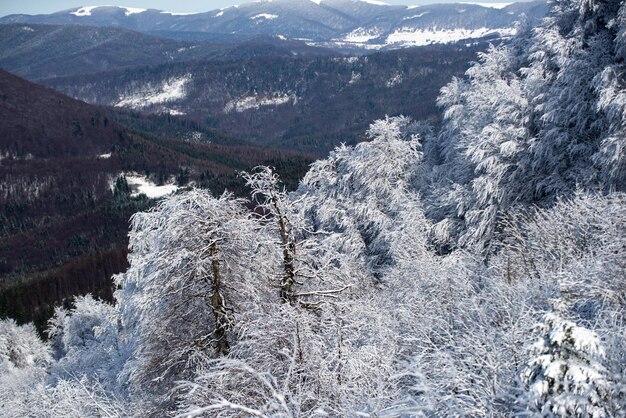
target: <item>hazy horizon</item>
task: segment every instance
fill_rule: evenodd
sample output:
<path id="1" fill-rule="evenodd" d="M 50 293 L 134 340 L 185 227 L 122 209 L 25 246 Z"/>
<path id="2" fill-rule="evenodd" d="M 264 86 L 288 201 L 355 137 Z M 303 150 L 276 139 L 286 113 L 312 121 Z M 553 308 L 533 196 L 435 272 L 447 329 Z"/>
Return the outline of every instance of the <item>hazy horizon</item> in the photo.
<path id="1" fill-rule="evenodd" d="M 82 2 L 78 0 L 47 1 L 43 0 L 22 0 L 18 2 L 11 0 L 0 0 L 0 16 L 4 16 L 12 14 L 47 14 L 88 5 L 101 5 L 112 4 L 121 6 L 148 9 L 156 9 L 173 12 L 182 13 L 205 12 L 224 7 L 252 2 L 252 0 L 213 0 L 209 1 L 187 0 L 124 0 L 116 1 L 104 0 L 101 2 L 97 0 L 86 0 Z M 472 1 L 467 1 L 461 0 L 457 1 L 445 0 L 441 1 L 427 0 L 386 0 L 385 3 L 396 5 L 421 5 L 437 3 L 471 3 Z M 502 1 L 475 1 L 482 3 L 502 3 Z"/>

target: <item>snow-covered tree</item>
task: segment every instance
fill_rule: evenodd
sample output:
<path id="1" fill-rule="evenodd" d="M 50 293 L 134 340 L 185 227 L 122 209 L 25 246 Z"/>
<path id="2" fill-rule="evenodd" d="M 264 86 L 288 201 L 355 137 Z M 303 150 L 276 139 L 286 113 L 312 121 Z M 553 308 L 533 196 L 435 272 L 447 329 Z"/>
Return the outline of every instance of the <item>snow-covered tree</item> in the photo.
<path id="1" fill-rule="evenodd" d="M 523 213 L 519 211 L 507 221 L 504 234 L 507 238 L 499 255 L 494 262 L 510 282 L 529 280 L 527 285 L 536 289 L 537 300 L 544 299 L 543 307 L 539 304 L 537 309 L 549 310 L 549 299 L 559 299 L 561 308 L 568 316 L 586 327 L 594 326 L 594 331 L 602 340 L 606 355 L 603 364 L 611 381 L 624 381 L 623 365 L 626 360 L 626 329 L 623 318 L 626 314 L 626 296 L 624 254 L 626 231 L 626 207 L 624 194 L 616 193 L 606 196 L 577 192 L 573 198 L 559 201 L 553 208 Z M 614 386 L 610 395 L 609 415 L 619 415 L 624 406 L 623 397 L 618 395 L 621 390 Z"/>
<path id="2" fill-rule="evenodd" d="M 54 379 L 70 379 L 84 375 L 89 376 L 93 384 L 100 385 L 113 393 L 117 388 L 117 376 L 128 356 L 121 348 L 118 339 L 118 317 L 114 306 L 104 302 L 96 300 L 89 295 L 82 297 L 77 297 L 74 302 L 74 308 L 68 311 L 62 308 L 57 308 L 53 317 L 49 322 L 48 333 L 53 351 L 57 360 L 49 370 Z"/>
<path id="3" fill-rule="evenodd" d="M 194 190 L 164 200 L 150 212 L 134 214 L 130 236 L 130 269 L 115 279 L 120 289 L 116 293 L 126 343 L 133 353 L 124 370 L 135 391 L 152 393 L 156 404 L 167 400 L 176 381 L 191 377 L 202 358 L 226 355 L 237 337 L 233 331 L 234 324 L 244 315 L 253 313 L 261 304 L 259 300 L 265 289 L 269 288 L 271 253 L 265 254 L 257 236 L 257 225 L 241 202 L 227 193 L 216 199 L 206 191 Z"/>
<path id="4" fill-rule="evenodd" d="M 592 331 L 562 318 L 556 313 L 545 314 L 544 321 L 536 328 L 541 338 L 532 346 L 531 356 L 524 378 L 528 388 L 528 408 L 537 412 L 542 416 L 573 417 L 607 417 L 609 384 L 606 377 L 606 372 L 601 362 L 605 354 L 599 337 Z"/>
<path id="5" fill-rule="evenodd" d="M 36 333 L 33 324 L 17 325 L 15 321 L 10 319 L 0 321 L 0 372 L 4 373 L 13 371 L 45 366 L 52 361 L 49 347 L 43 343 Z"/>
<path id="6" fill-rule="evenodd" d="M 598 173 L 607 169 L 599 154 L 602 140 L 610 130 L 610 125 L 601 103 L 596 85 L 604 72 L 616 63 L 614 22 L 619 6 L 619 1 L 601 1 L 572 0 L 555 3 L 551 14 L 536 31 L 530 51 L 530 64 L 526 70 L 528 84 L 536 119 L 536 135 L 532 142 L 528 176 L 538 195 L 550 198 L 573 191 L 577 185 L 596 187 L 601 185 L 608 189 L 613 188 L 618 184 L 606 176 L 599 178 Z"/>
<path id="7" fill-rule="evenodd" d="M 107 336 L 111 335 L 106 323 L 111 317 L 112 307 L 96 301 L 89 297 L 77 299 L 76 307 L 69 313 L 59 309 L 54 320 L 53 345 L 62 344 L 55 348 L 56 354 L 62 356 L 58 362 L 53 359 L 51 347 L 38 337 L 32 325 L 17 326 L 13 320 L 0 320 L 0 416 L 9 418 L 29 416 L 44 417 L 125 417 L 137 414 L 138 410 L 131 405 L 115 387 L 115 372 L 120 368 L 113 360 L 110 341 Z"/>
<path id="8" fill-rule="evenodd" d="M 302 197 L 301 211 L 314 228 L 343 233 L 346 241 L 344 249 L 355 257 L 363 257 L 372 273 L 380 278 L 385 268 L 405 256 L 402 251 L 420 247 L 424 242 L 429 225 L 423 215 L 417 194 L 411 189 L 412 179 L 422 158 L 421 147 L 418 136 L 411 133 L 409 119 L 405 117 L 394 117 L 374 122 L 366 134 L 370 141 L 361 143 L 354 147 L 341 146 L 331 153 L 327 159 L 314 163 L 304 179 L 298 192 Z M 412 240 L 423 240 L 410 246 L 399 245 L 392 249 L 390 239 L 396 230 L 400 234 L 400 228 L 405 228 L 407 236 L 409 221 L 415 229 Z"/>
<path id="9" fill-rule="evenodd" d="M 301 216 L 294 210 L 294 203 L 285 190 L 281 185 L 278 175 L 269 167 L 257 167 L 253 173 L 242 173 L 252 192 L 252 199 L 257 204 L 256 211 L 261 214 L 259 220 L 265 226 L 270 245 L 275 243 L 276 248 L 282 253 L 281 276 L 277 284 L 279 291 L 280 298 L 283 302 L 294 303 L 298 302 L 305 306 L 309 304 L 305 299 L 320 297 L 332 297 L 346 289 L 348 285 L 340 286 L 337 279 L 337 271 L 332 266 L 337 260 L 333 258 L 332 251 L 325 251 L 306 236 L 310 231 Z M 319 287 L 323 282 L 327 287 L 335 284 L 340 287 L 332 288 L 325 288 Z"/>
<path id="10" fill-rule="evenodd" d="M 529 29 L 520 25 L 518 37 L 508 46 L 492 47 L 485 53 L 478 54 L 480 61 L 467 70 L 467 80 L 455 79 L 442 89 L 438 104 L 444 111 L 444 124 L 439 135 L 440 166 L 433 169 L 441 174 L 433 177 L 434 193 L 429 193 L 428 211 L 439 223 L 436 233 L 440 240 L 458 239 L 457 231 L 464 229 L 460 243 L 487 242 L 493 235 L 501 212 L 518 200 L 530 194 L 523 178 L 524 168 L 522 162 L 528 151 L 532 116 L 529 101 L 519 69 L 525 61 L 524 51 L 528 44 Z M 464 228 L 457 227 L 458 219 L 463 219 Z"/>

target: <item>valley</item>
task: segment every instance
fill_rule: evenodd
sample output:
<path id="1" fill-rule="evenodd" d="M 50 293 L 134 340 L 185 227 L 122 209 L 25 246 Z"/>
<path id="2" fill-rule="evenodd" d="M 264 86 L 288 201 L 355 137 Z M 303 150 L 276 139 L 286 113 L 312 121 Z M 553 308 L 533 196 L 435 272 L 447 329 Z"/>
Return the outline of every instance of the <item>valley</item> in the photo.
<path id="1" fill-rule="evenodd" d="M 45 78 L 42 83 L 73 97 L 92 103 L 150 113 L 163 113 L 194 120 L 227 136 L 266 146 L 297 150 L 323 155 L 342 142 L 354 144 L 372 119 L 401 114 L 425 121 L 436 121 L 435 99 L 440 89 L 451 76 L 461 76 L 476 53 L 486 48 L 486 42 L 471 47 L 449 46 L 433 46 L 386 52 L 362 57 L 295 57 L 273 56 L 221 61 L 201 61 L 169 64 L 72 77 Z"/>
<path id="2" fill-rule="evenodd" d="M 241 195 L 245 193 L 243 182 L 238 180 L 237 172 L 259 164 L 288 165 L 284 173 L 292 189 L 312 161 L 308 155 L 290 151 L 256 147 L 235 141 L 231 143 L 209 130 L 196 131 L 203 140 L 187 141 L 163 135 L 168 130 L 187 133 L 199 127 L 137 115 L 129 115 L 136 128 L 119 124 L 116 119 L 124 120 L 124 114 L 93 106 L 0 71 L 1 154 L 0 167 L 0 313 L 24 321 L 35 320 L 43 327 L 54 306 L 78 294 L 92 293 L 106 299 L 112 298 L 111 275 L 126 269 L 128 219 L 137 211 L 149 209 L 155 203 L 145 195 L 133 193 L 131 178 L 141 179 L 155 185 L 168 184 L 184 187 L 193 184 L 221 193 L 226 188 Z"/>

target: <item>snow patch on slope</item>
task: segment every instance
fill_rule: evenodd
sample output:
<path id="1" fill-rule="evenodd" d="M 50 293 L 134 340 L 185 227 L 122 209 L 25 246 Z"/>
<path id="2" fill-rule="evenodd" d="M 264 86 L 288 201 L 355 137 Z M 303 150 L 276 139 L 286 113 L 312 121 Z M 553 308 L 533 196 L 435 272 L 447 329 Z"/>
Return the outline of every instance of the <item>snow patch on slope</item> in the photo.
<path id="1" fill-rule="evenodd" d="M 73 12 L 69 13 L 73 15 L 82 17 L 83 16 L 91 16 L 91 11 L 96 8 L 101 6 L 86 6 L 78 9 Z"/>
<path id="2" fill-rule="evenodd" d="M 133 14 L 141 13 L 146 11 L 146 9 L 141 8 L 125 7 L 121 6 L 103 5 L 99 5 L 95 6 L 88 6 L 82 7 L 69 14 L 81 17 L 91 16 L 93 10 L 98 8 L 105 7 L 115 7 L 121 9 L 125 9 L 125 16 L 129 16 Z"/>
<path id="3" fill-rule="evenodd" d="M 308 45 L 311 46 L 331 48 L 356 48 L 368 50 L 378 50 L 382 49 L 387 45 L 378 44 L 364 43 L 350 42 L 333 40 L 328 42 L 314 42 L 310 41 L 304 42 Z"/>
<path id="4" fill-rule="evenodd" d="M 131 196 L 137 196 L 141 194 L 145 194 L 149 198 L 153 199 L 160 198 L 175 192 L 179 187 L 171 182 L 171 184 L 166 184 L 159 186 L 148 178 L 139 174 L 134 172 L 122 173 L 131 189 Z"/>
<path id="5" fill-rule="evenodd" d="M 146 9 L 138 8 L 123 7 L 126 9 L 125 14 L 127 16 L 134 14 L 136 14 L 141 13 L 146 11 Z"/>
<path id="6" fill-rule="evenodd" d="M 463 39 L 474 38 L 479 38 L 487 35 L 496 32 L 503 36 L 512 35 L 517 31 L 513 28 L 499 28 L 495 29 L 482 27 L 477 29 L 449 29 L 439 30 L 435 28 L 429 30 L 425 30 L 412 28 L 401 28 L 392 33 L 387 37 L 386 42 L 388 45 L 401 44 L 405 46 L 420 46 L 441 43 L 450 43 L 459 41 Z"/>
<path id="7" fill-rule="evenodd" d="M 224 112 L 229 113 L 233 111 L 240 112 L 252 109 L 258 109 L 265 106 L 276 106 L 286 104 L 290 102 L 296 103 L 297 99 L 295 95 L 291 94 L 292 95 L 277 93 L 272 94 L 274 95 L 266 96 L 257 96 L 259 95 L 246 96 L 230 101 L 225 105 Z"/>
<path id="8" fill-rule="evenodd" d="M 356 0 L 356 1 L 369 4 L 381 6 L 390 6 L 390 4 L 377 0 Z M 323 0 L 309 0 L 312 2 L 318 5 L 320 5 Z"/>
<path id="9" fill-rule="evenodd" d="M 488 3 L 486 2 L 462 2 L 459 4 L 464 4 L 475 5 L 483 7 L 489 8 L 502 9 L 514 3 L 511 2 L 506 3 L 502 2 Z"/>
<path id="10" fill-rule="evenodd" d="M 401 20 L 408 20 L 423 17 L 423 16 L 428 14 L 431 12 L 423 12 L 418 14 L 406 17 L 405 17 Z"/>
<path id="11" fill-rule="evenodd" d="M 403 82 L 403 75 L 399 73 L 395 73 L 391 78 L 386 81 L 386 86 L 387 88 L 391 88 L 396 86 Z"/>
<path id="12" fill-rule="evenodd" d="M 201 12 L 177 12 L 161 11 L 162 14 L 168 14 L 174 16 L 184 16 L 198 14 Z"/>
<path id="13" fill-rule="evenodd" d="M 143 87 L 141 90 L 126 96 L 121 96 L 114 106 L 119 107 L 128 107 L 137 109 L 156 104 L 167 103 L 186 97 L 185 85 L 192 79 L 190 74 L 184 76 L 167 80 L 160 85 L 155 87 L 149 84 Z"/>
<path id="14" fill-rule="evenodd" d="M 365 43 L 373 39 L 378 38 L 382 33 L 376 28 L 364 29 L 366 28 L 359 27 L 346 35 L 342 40 L 345 42 L 356 43 Z"/>
<path id="15" fill-rule="evenodd" d="M 361 78 L 361 73 L 360 73 L 353 71 L 352 70 L 351 77 L 351 78 L 348 83 L 350 85 L 352 85 L 358 82 Z"/>
<path id="16" fill-rule="evenodd" d="M 250 17 L 251 20 L 256 20 L 261 19 L 272 20 L 277 18 L 280 16 L 273 14 L 266 13 L 263 13 Z"/>
<path id="17" fill-rule="evenodd" d="M 390 4 L 381 1 L 375 0 L 359 0 L 362 2 L 375 5 L 384 6 L 390 6 Z"/>

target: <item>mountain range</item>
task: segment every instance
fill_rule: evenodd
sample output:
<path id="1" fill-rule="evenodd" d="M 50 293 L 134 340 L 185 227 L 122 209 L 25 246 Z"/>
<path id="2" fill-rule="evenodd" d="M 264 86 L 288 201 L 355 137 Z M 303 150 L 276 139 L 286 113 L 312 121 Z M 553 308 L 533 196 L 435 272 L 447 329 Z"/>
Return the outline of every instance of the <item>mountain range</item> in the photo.
<path id="1" fill-rule="evenodd" d="M 285 40 L 275 37 L 261 36 L 250 39 L 239 39 L 226 42 L 210 42 L 199 40 L 176 40 L 150 35 L 119 27 L 103 27 L 76 25 L 28 24 L 0 24 L 0 67 L 13 73 L 31 80 L 103 72 L 134 67 L 183 62 L 209 60 L 224 61 L 260 57 L 325 56 L 338 54 L 323 48 L 308 46 L 304 42 L 293 40 Z"/>
<path id="2" fill-rule="evenodd" d="M 117 26 L 140 32 L 168 37 L 212 40 L 221 39 L 225 36 L 244 38 L 261 35 L 276 36 L 281 38 L 302 40 L 311 45 L 328 47 L 343 50 L 379 50 L 451 42 L 493 34 L 507 36 L 514 33 L 516 24 L 525 15 L 526 19 L 533 20 L 544 16 L 547 11 L 547 4 L 543 0 L 518 3 L 471 3 L 439 4 L 419 6 L 393 6 L 378 2 L 358 0 L 264 0 L 200 13 L 184 14 L 152 9 L 142 9 L 112 6 L 95 6 L 79 7 L 45 15 L 9 15 L 0 19 L 0 23 L 27 23 L 66 24 L 100 26 Z"/>
<path id="3" fill-rule="evenodd" d="M 44 78 L 40 82 L 68 95 L 90 103 L 154 114 L 166 114 L 199 122 L 229 137 L 283 149 L 297 149 L 322 156 L 340 143 L 355 143 L 372 119 L 401 114 L 420 120 L 436 119 L 435 99 L 441 87 L 453 76 L 461 76 L 479 51 L 485 51 L 486 43 L 473 46 L 457 45 L 437 45 L 389 51 L 358 57 L 318 56 L 262 56 L 251 58 L 224 60 L 204 60 L 189 62 L 165 62 L 161 64 L 89 74 Z"/>

